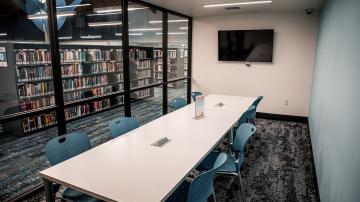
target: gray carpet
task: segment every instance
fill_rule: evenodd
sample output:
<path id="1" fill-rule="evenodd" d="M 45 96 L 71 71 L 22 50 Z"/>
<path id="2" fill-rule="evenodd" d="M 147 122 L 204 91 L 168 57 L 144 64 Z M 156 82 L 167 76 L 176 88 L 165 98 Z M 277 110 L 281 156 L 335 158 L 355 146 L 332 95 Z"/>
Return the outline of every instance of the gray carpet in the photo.
<path id="1" fill-rule="evenodd" d="M 289 201 L 293 202 L 310 201 L 308 202 L 316 201 L 316 191 L 312 172 L 313 170 L 309 132 L 307 124 L 279 121 L 260 119 L 256 120 L 257 131 L 251 143 L 247 153 L 244 165 L 242 169 L 243 184 L 246 197 L 246 201 L 270 201 L 278 202 Z M 217 201 L 224 202 L 241 201 L 240 196 L 238 178 L 230 176 L 218 175 L 215 180 L 215 189 Z M 40 191 L 30 196 L 22 201 L 45 201 L 43 192 Z"/>

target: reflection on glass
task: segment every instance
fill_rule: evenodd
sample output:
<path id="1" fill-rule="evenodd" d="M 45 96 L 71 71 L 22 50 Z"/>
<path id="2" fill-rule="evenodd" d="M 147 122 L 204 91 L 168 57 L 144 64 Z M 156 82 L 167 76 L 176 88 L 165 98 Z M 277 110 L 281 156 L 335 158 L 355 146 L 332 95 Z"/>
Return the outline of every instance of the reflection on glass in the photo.
<path id="1" fill-rule="evenodd" d="M 59 31 L 60 50 L 61 66 L 63 82 L 63 93 L 65 102 L 70 102 L 97 96 L 104 96 L 112 93 L 123 92 L 123 56 L 121 40 L 122 27 L 121 10 L 121 1 L 110 1 L 102 0 L 92 1 L 88 0 L 67 8 L 73 12 L 73 15 L 67 17 L 65 22 L 61 24 Z M 77 118 L 123 104 L 123 97 L 119 96 L 116 98 L 107 98 L 102 100 L 90 102 L 65 109 L 65 116 L 68 121 Z M 58 12 L 62 12 L 64 8 L 58 7 Z M 58 4 L 63 0 L 57 0 Z"/>
<path id="2" fill-rule="evenodd" d="M 174 107 L 173 105 L 172 107 L 172 101 L 176 98 L 181 98 L 185 100 L 187 100 L 187 91 L 186 84 L 187 80 L 180 80 L 182 81 L 173 82 L 168 84 L 168 112 L 171 112 L 175 110 Z"/>
<path id="3" fill-rule="evenodd" d="M 188 19 L 169 14 L 168 17 L 168 80 L 170 80 L 183 77 L 188 75 L 187 71 L 188 69 L 188 23 L 189 25 Z M 177 84 L 173 85 L 176 86 Z"/>
<path id="4" fill-rule="evenodd" d="M 154 83 L 162 82 L 162 36 L 158 33 L 162 33 L 162 12 L 160 11 L 148 8 L 135 3 L 129 2 L 129 38 L 130 50 L 129 54 L 130 62 L 130 84 L 132 89 L 135 88 L 147 86 Z M 149 93 L 141 95 L 133 94 L 132 98 L 138 98 L 145 97 L 142 95 L 153 95 L 152 88 Z"/>
<path id="5" fill-rule="evenodd" d="M 2 15 L 0 19 L 0 116 L 21 112 L 25 112 L 55 105 L 54 91 L 52 77 L 51 59 L 48 40 L 48 26 L 46 5 L 46 1 L 39 2 L 29 1 L 24 2 L 20 1 L 0 1 L 0 7 Z M 2 130 L 8 134 L 17 135 L 21 135 L 28 134 L 42 128 L 56 124 L 56 118 L 54 114 L 50 113 L 2 124 Z M 69 15 L 69 13 L 62 13 L 62 15 Z"/>
<path id="6" fill-rule="evenodd" d="M 163 114 L 163 100 L 162 87 L 153 87 L 155 88 L 151 88 L 143 90 L 136 91 L 132 93 L 132 97 L 135 97 L 132 99 L 131 108 L 131 112 L 133 117 L 136 117 L 140 124 L 142 125 L 162 116 Z"/>

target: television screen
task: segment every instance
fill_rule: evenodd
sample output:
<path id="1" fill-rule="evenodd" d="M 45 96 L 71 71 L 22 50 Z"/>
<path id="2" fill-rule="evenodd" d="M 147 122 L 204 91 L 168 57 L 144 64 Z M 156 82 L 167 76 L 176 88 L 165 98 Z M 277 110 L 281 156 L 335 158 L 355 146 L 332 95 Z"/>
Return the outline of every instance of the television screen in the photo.
<path id="1" fill-rule="evenodd" d="M 273 54 L 273 42 L 274 30 L 226 30 L 218 32 L 218 61 L 235 61 L 258 62 L 272 62 Z"/>

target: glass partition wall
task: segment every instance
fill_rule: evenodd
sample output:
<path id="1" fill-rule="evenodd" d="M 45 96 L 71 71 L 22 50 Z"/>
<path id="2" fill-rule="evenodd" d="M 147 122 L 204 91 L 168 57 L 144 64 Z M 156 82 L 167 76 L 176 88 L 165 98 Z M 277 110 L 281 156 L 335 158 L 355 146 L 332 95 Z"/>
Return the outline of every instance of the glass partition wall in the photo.
<path id="1" fill-rule="evenodd" d="M 108 123 L 115 118 L 125 116 L 135 117 L 143 125 L 171 111 L 171 101 L 175 98 L 185 98 L 190 104 L 191 78 L 191 18 L 186 16 L 142 1 L 99 0 L 66 1 L 62 0 L 19 0 L 15 1 L 0 1 L 0 149 L 0 201 L 20 198 L 26 194 L 43 187 L 38 172 L 49 166 L 44 149 L 46 142 L 55 136 L 73 132 L 85 132 L 91 140 L 93 147 L 111 139 Z"/>

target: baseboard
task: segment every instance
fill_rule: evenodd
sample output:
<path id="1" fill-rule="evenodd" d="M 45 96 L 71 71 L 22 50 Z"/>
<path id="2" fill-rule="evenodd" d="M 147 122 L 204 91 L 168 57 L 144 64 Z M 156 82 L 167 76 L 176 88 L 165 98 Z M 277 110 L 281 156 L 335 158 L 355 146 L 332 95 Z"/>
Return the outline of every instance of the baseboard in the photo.
<path id="1" fill-rule="evenodd" d="M 269 113 L 257 112 L 256 115 L 257 118 L 268 119 L 275 120 L 286 121 L 293 122 L 304 123 L 308 123 L 308 117 L 296 116 L 289 115 L 273 114 Z"/>
<path id="2" fill-rule="evenodd" d="M 316 198 L 317 202 L 320 202 L 321 201 L 320 198 L 319 188 L 317 179 L 317 175 L 315 166 L 314 155 L 313 150 L 311 137 L 310 132 L 310 128 L 309 123 L 307 123 L 309 131 L 309 136 L 310 144 L 310 148 L 312 159 L 313 168 L 312 168 L 314 183 L 316 194 Z"/>

